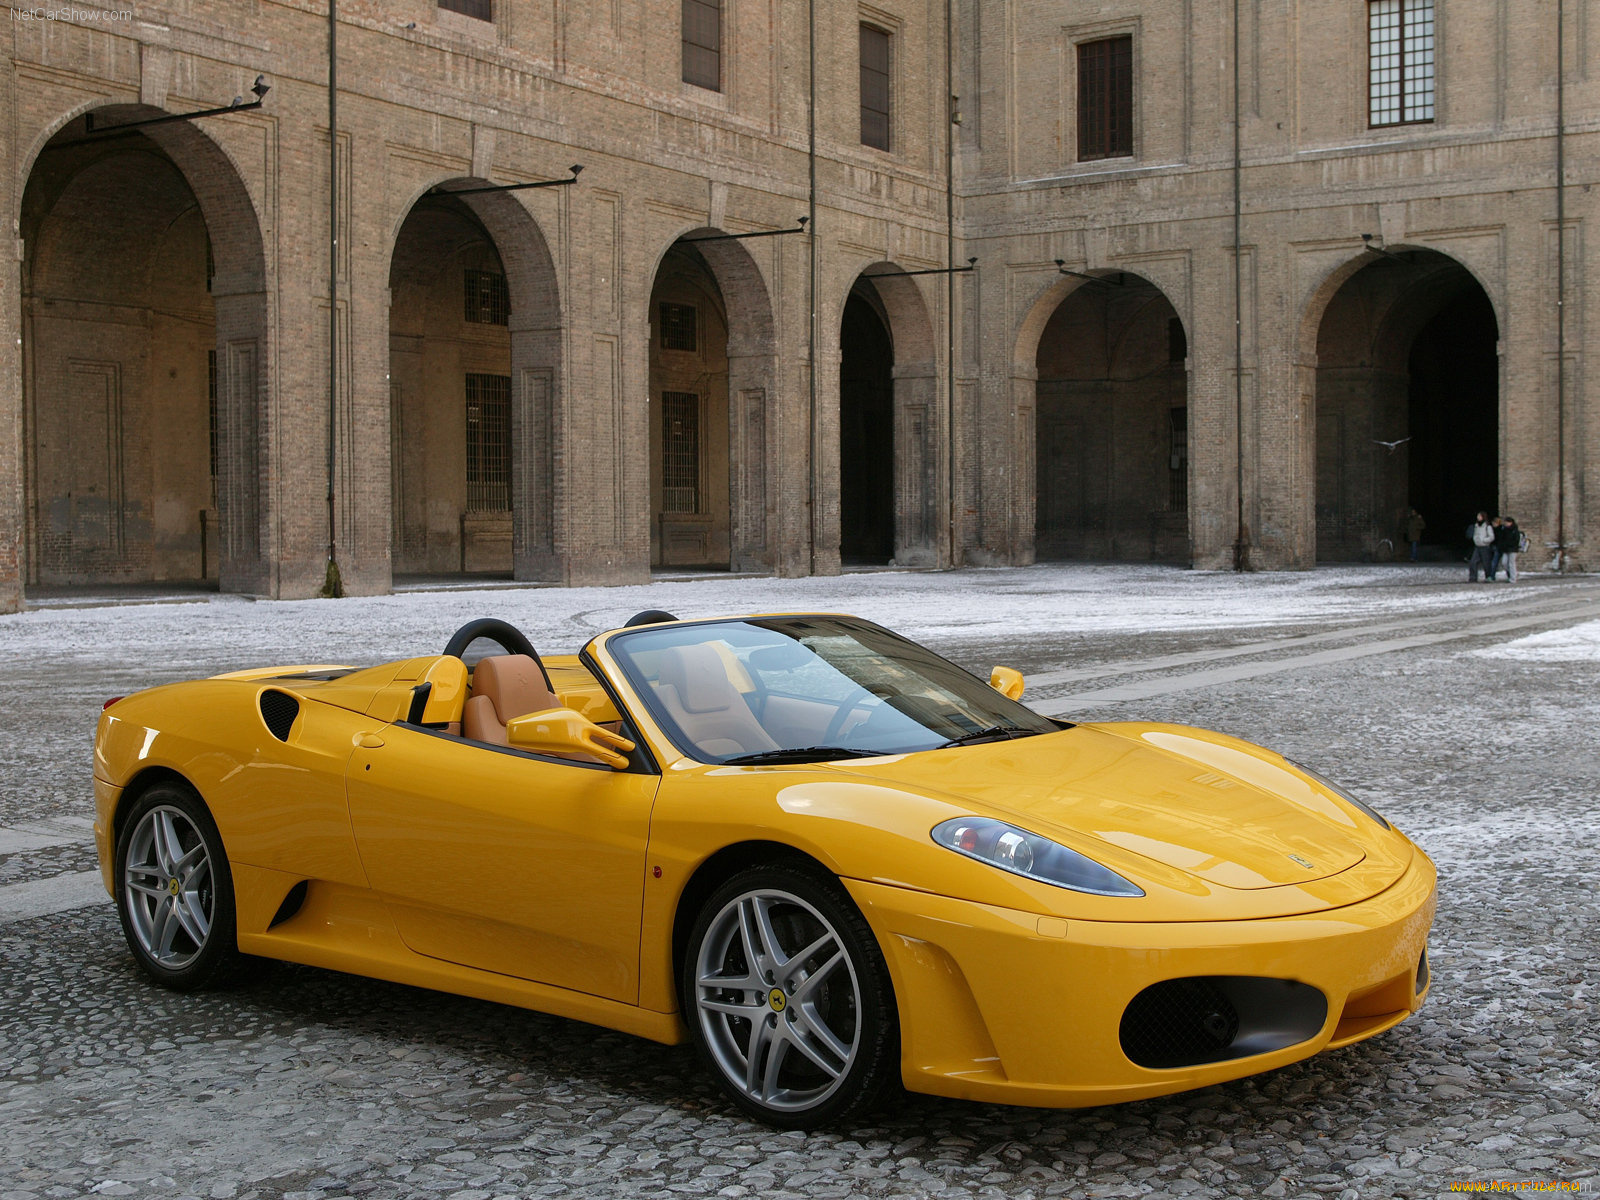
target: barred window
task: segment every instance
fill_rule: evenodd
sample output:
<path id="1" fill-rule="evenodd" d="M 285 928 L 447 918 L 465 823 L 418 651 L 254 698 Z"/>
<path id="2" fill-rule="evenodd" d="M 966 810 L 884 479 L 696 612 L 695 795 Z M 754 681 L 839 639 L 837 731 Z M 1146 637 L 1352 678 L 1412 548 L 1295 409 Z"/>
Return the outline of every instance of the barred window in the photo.
<path id="1" fill-rule="evenodd" d="M 722 9 L 721 0 L 682 0 L 681 14 L 682 32 L 682 78 L 684 82 L 713 91 L 721 91 L 721 29 Z"/>
<path id="2" fill-rule="evenodd" d="M 1434 116 L 1435 52 L 1434 25 L 1434 0 L 1369 0 L 1369 118 L 1371 127 L 1433 121 Z"/>
<path id="3" fill-rule="evenodd" d="M 692 305 L 664 302 L 659 305 L 659 336 L 662 349 L 694 352 L 698 349 L 697 336 L 697 309 Z"/>
<path id="4" fill-rule="evenodd" d="M 870 25 L 860 24 L 859 29 L 860 86 L 860 140 L 863 145 L 886 151 L 891 149 L 890 33 Z"/>
<path id="5" fill-rule="evenodd" d="M 511 381 L 509 376 L 468 373 L 466 377 L 466 460 L 467 510 L 474 512 L 502 512 L 510 510 L 511 449 L 510 399 Z"/>
<path id="6" fill-rule="evenodd" d="M 1169 496 L 1168 511 L 1178 512 L 1187 510 L 1188 442 L 1187 406 L 1169 408 Z"/>
<path id="7" fill-rule="evenodd" d="M 1127 35 L 1078 44 L 1078 160 L 1083 161 L 1133 155 L 1133 82 L 1132 35 Z"/>
<path id="8" fill-rule="evenodd" d="M 662 510 L 669 513 L 699 513 L 700 453 L 699 424 L 699 397 L 696 393 L 678 392 L 664 392 L 662 398 L 662 467 L 663 489 Z"/>
<path id="9" fill-rule="evenodd" d="M 437 0 L 437 6 L 442 9 L 462 14 L 466 16 L 485 21 L 492 21 L 492 0 Z"/>
<path id="10" fill-rule="evenodd" d="M 509 314 L 509 293 L 506 278 L 503 273 L 468 269 L 465 273 L 465 318 L 468 322 L 507 325 Z"/>

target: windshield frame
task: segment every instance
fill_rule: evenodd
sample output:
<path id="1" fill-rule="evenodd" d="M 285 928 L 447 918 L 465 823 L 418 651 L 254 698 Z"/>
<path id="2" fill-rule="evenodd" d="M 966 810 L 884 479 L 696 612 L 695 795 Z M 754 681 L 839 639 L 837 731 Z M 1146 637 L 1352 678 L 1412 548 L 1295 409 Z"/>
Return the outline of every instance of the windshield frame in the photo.
<path id="1" fill-rule="evenodd" d="M 836 753 L 805 757 L 805 750 L 825 751 L 833 745 L 791 747 L 774 738 L 782 753 L 795 753 L 790 763 L 829 762 L 847 759 L 891 757 L 989 740 L 980 736 L 987 726 L 1002 726 L 994 740 L 1042 734 L 1071 728 L 1071 723 L 1044 716 L 1003 695 L 984 679 L 917 642 L 864 618 L 838 613 L 800 612 L 726 616 L 615 630 L 601 636 L 591 646 L 603 657 L 613 682 L 629 692 L 637 712 L 649 722 L 663 742 L 691 761 L 713 766 L 753 766 L 758 755 L 741 752 L 720 754 L 705 747 L 686 731 L 657 692 L 655 679 L 628 649 L 629 641 L 655 641 L 691 630 L 720 627 L 762 630 L 777 639 L 788 638 L 800 645 L 802 634 L 793 631 L 796 623 L 815 623 L 855 639 L 862 648 L 885 657 L 895 666 L 946 693 L 961 703 L 940 715 L 966 722 L 951 731 L 970 740 L 954 742 L 912 716 L 925 732 L 907 744 L 866 748 L 852 745 L 846 735 Z M 875 695 L 811 646 L 804 647 L 808 661 L 821 662 L 866 692 L 862 702 Z M 967 714 L 973 710 L 988 714 L 981 728 Z M 760 686 L 761 679 L 745 665 L 746 682 Z M 679 644 L 707 644 L 718 639 L 709 636 Z M 916 668 L 930 666 L 933 674 L 923 675 Z M 899 692 L 897 698 L 913 698 L 909 692 Z"/>

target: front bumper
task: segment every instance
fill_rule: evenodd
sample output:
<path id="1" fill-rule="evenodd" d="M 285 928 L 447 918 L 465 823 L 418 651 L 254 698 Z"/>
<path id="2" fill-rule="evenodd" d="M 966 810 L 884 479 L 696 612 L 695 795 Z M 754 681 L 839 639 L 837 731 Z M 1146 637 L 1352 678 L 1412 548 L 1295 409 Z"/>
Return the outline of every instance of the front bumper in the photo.
<path id="1" fill-rule="evenodd" d="M 878 936 L 895 986 L 901 1023 L 903 1079 L 911 1091 L 992 1102 L 1058 1107 L 1088 1106 L 1174 1093 L 1268 1070 L 1380 1033 L 1414 1013 L 1427 994 L 1427 974 L 1418 975 L 1435 909 L 1437 873 L 1419 849 L 1403 877 L 1369 900 L 1325 912 L 1271 919 L 1180 923 L 1118 923 L 1065 920 L 855 880 L 844 883 Z M 1140 1067 L 1125 1054 L 1119 1033 L 1125 1009 L 1143 989 L 1166 980 L 1218 976 L 1292 980 L 1318 989 L 1327 1000 L 1326 1017 L 1311 1036 L 1268 1052 L 1172 1068 Z"/>

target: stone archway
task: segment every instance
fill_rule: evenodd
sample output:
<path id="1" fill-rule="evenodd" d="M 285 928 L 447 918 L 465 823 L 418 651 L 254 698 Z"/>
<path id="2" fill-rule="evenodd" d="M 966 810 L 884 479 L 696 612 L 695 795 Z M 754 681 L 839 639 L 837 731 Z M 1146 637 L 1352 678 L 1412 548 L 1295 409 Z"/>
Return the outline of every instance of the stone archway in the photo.
<path id="1" fill-rule="evenodd" d="M 257 213 L 234 165 L 214 141 L 185 121 L 114 134 L 114 126 L 162 113 L 146 105 L 111 105 L 94 110 L 99 132 L 89 134 L 80 113 L 42 143 L 29 172 L 17 223 L 24 245 L 22 276 L 23 386 L 27 583 L 32 586 L 215 580 L 226 590 L 271 592 L 270 533 L 261 486 L 269 432 L 262 400 L 268 389 L 269 288 Z"/>
<path id="2" fill-rule="evenodd" d="M 1174 307 L 1158 286 L 1135 274 L 1107 271 L 1068 287 L 1055 303 L 1034 314 L 1037 340 L 1034 350 L 1035 434 L 1035 557 L 1040 559 L 1189 562 L 1187 335 Z"/>
<path id="3" fill-rule="evenodd" d="M 1424 557 L 1453 558 L 1476 511 L 1495 512 L 1499 503 L 1499 325 L 1489 295 L 1465 266 L 1440 252 L 1423 249 L 1398 249 L 1356 261 L 1331 287 L 1315 325 L 1315 394 L 1316 550 L 1320 561 L 1381 561 L 1404 556 L 1411 509 L 1423 518 Z"/>
<path id="4" fill-rule="evenodd" d="M 776 385 L 776 342 L 768 287 L 751 253 L 736 240 L 722 238 L 718 229 L 705 227 L 680 235 L 666 250 L 657 266 L 649 301 L 650 562 L 657 569 L 704 567 L 759 572 L 773 569 L 775 520 L 769 450 L 778 433 L 770 408 Z"/>
<path id="5" fill-rule="evenodd" d="M 887 261 L 867 265 L 855 278 L 839 313 L 841 359 L 838 424 L 839 548 L 842 560 L 903 566 L 930 566 L 942 561 L 943 427 L 938 382 L 938 358 L 931 317 L 922 292 L 901 266 Z M 885 517 L 892 522 L 892 537 L 885 537 Z M 851 438 L 869 438 L 869 445 L 852 444 Z"/>
<path id="6" fill-rule="evenodd" d="M 414 200 L 395 231 L 391 253 L 389 322 L 392 551 L 396 574 L 501 574 L 523 579 L 559 578 L 556 519 L 560 493 L 555 464 L 562 322 L 555 270 L 544 236 L 526 207 L 506 193 L 450 194 L 483 185 L 485 181 L 460 177 L 435 185 Z"/>

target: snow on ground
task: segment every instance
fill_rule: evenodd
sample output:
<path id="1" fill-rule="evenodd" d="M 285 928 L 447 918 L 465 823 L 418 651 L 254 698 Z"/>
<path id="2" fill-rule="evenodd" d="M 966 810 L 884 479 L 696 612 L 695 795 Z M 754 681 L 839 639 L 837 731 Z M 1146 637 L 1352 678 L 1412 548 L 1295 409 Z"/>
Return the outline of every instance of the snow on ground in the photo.
<path id="1" fill-rule="evenodd" d="M 1503 644 L 1475 651 L 1478 656 L 1505 658 L 1531 662 L 1559 663 L 1566 662 L 1600 662 L 1600 620 L 1567 628 L 1538 633 Z"/>
<path id="2" fill-rule="evenodd" d="M 367 662 L 428 651 L 462 623 L 477 616 L 499 616 L 521 627 L 542 650 L 567 653 L 644 608 L 662 608 L 684 617 L 767 611 L 848 611 L 867 617 L 918 639 L 932 641 L 988 636 L 1206 631 L 1266 626 L 1298 627 L 1496 607 L 1527 589 L 1463 584 L 1456 566 L 1337 567 L 1305 572 L 1260 573 L 1200 572 L 1160 566 L 1051 564 L 1028 567 L 927 572 L 891 571 L 796 579 L 753 577 L 658 579 L 645 585 L 571 588 L 489 586 L 348 599 L 267 602 L 229 595 L 173 597 L 173 602 L 76 607 L 50 602 L 22 614 L 0 616 L 0 659 L 42 655 L 143 657 L 168 649 L 179 663 Z"/>

